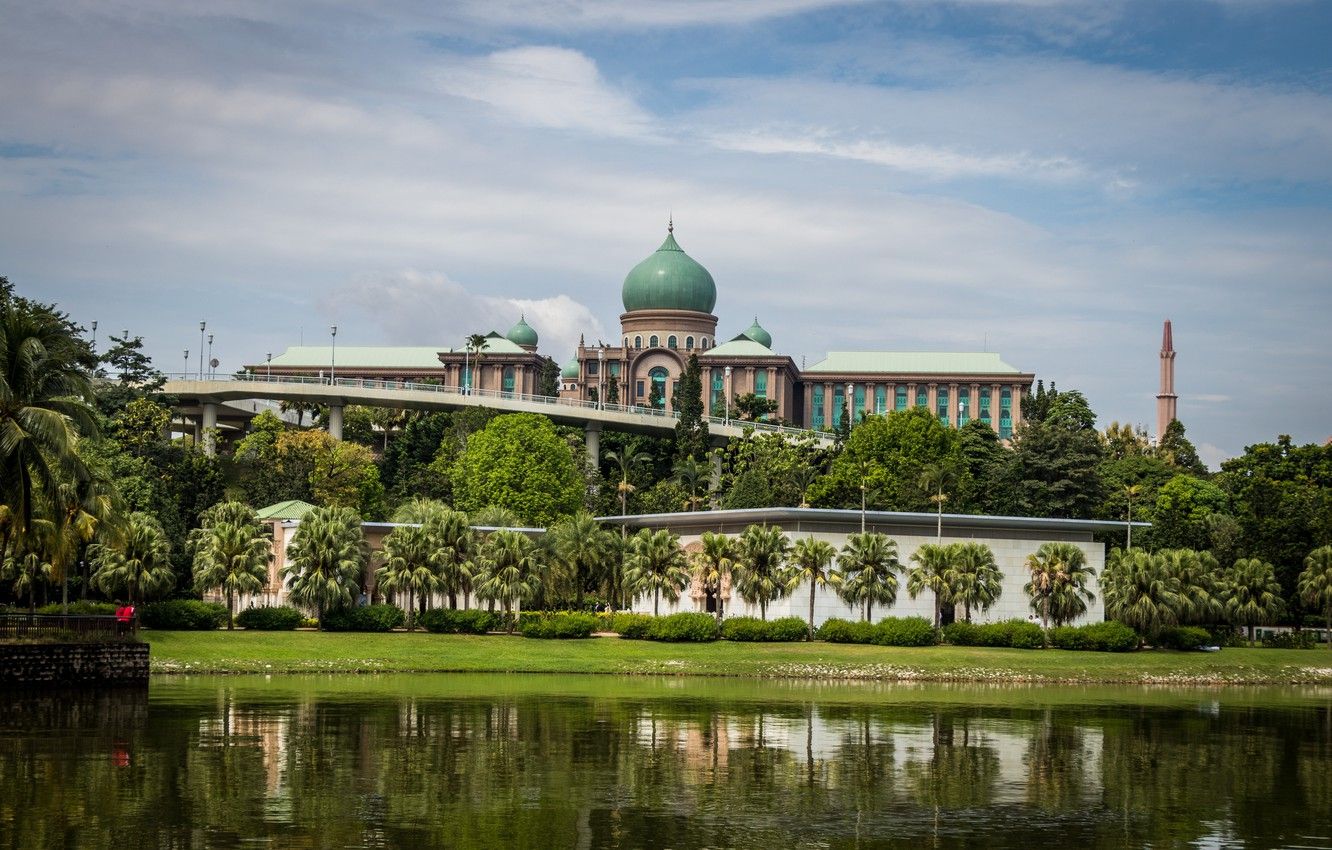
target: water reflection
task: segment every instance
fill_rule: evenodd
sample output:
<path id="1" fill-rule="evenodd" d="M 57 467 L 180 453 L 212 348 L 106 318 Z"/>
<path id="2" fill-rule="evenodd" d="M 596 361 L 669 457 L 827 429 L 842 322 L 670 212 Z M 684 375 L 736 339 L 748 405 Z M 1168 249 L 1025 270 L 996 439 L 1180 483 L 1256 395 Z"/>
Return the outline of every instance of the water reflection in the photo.
<path id="1" fill-rule="evenodd" d="M 158 681 L 152 690 L 0 697 L 0 847 L 193 847 L 256 844 L 278 847 L 734 847 L 738 848 L 952 846 L 1332 846 L 1332 696 L 1325 692 L 1042 691 L 968 688 L 810 687 L 715 682 L 458 676 L 361 679 L 235 679 Z"/>

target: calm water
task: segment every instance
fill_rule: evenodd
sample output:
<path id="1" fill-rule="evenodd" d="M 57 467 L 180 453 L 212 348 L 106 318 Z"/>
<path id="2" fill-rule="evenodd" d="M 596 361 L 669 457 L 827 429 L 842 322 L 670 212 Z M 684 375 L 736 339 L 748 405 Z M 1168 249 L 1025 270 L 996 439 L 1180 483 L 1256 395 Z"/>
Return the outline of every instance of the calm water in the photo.
<path id="1" fill-rule="evenodd" d="M 94 695 L 0 695 L 0 848 L 264 847 L 818 848 L 931 847 L 1332 847 L 1332 689 L 1190 690 L 760 683 L 699 679 L 655 680 L 586 677 L 420 676 L 157 679 L 149 692 L 123 691 Z"/>

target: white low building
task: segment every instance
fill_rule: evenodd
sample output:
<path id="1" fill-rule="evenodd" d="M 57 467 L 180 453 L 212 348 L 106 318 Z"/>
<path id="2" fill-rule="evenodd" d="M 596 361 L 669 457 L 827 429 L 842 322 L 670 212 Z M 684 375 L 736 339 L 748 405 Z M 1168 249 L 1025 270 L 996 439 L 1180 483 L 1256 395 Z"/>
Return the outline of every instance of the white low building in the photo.
<path id="1" fill-rule="evenodd" d="M 1025 562 L 1044 542 L 1070 542 L 1082 549 L 1088 565 L 1099 578 L 1105 563 L 1105 547 L 1093 534 L 1124 529 L 1124 523 L 1105 521 L 946 514 L 942 515 L 942 542 L 975 541 L 989 546 L 1004 577 L 1001 596 L 987 612 L 972 611 L 972 620 L 982 622 L 1031 618 L 1033 613 L 1023 587 L 1030 577 Z M 861 531 L 861 511 L 800 508 L 768 508 L 645 515 L 601 518 L 607 525 L 625 524 L 631 533 L 639 528 L 666 529 L 678 534 L 686 551 L 698 551 L 702 533 L 712 531 L 738 536 L 751 524 L 778 526 L 791 541 L 811 536 L 825 541 L 840 551 L 850 535 Z M 939 518 L 936 514 L 868 511 L 863 517 L 864 530 L 886 534 L 897 543 L 899 561 L 909 569 L 911 556 L 923 544 L 937 542 Z M 933 620 L 934 600 L 928 592 L 912 600 L 902 574 L 896 604 L 889 608 L 875 605 L 873 619 L 889 616 L 921 616 Z M 815 626 L 830 618 L 859 619 L 859 608 L 840 600 L 834 588 L 820 588 L 815 592 Z M 660 599 L 660 613 L 715 611 L 715 603 L 697 579 L 675 603 Z M 767 617 L 808 616 L 809 586 L 804 584 L 787 597 L 767 605 Z M 733 588 L 723 587 L 721 595 L 725 616 L 760 616 L 759 606 L 746 603 Z M 1104 620 L 1104 606 L 1095 577 L 1087 586 L 1096 596 L 1077 624 Z M 633 610 L 646 613 L 653 611 L 653 597 L 649 595 L 635 599 Z"/>

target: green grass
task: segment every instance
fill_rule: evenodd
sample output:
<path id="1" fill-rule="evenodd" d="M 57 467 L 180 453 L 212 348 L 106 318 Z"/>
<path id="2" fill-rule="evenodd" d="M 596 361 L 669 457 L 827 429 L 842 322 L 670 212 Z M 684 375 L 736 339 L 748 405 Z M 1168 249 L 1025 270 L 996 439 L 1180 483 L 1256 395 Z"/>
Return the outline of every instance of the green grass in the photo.
<path id="1" fill-rule="evenodd" d="M 219 631 L 215 632 L 143 632 L 150 645 L 153 673 L 285 673 L 448 672 L 565 673 L 730 676 L 770 678 L 916 680 L 920 681 L 1199 684 L 1332 684 L 1332 653 L 1325 649 L 1295 650 L 1228 648 L 1218 653 L 1142 652 L 1121 654 L 958 647 L 901 648 L 819 643 L 757 643 L 665 644 L 605 637 L 583 640 L 551 641 L 502 636 L 464 636 L 417 633 L 361 634 L 348 633 Z"/>

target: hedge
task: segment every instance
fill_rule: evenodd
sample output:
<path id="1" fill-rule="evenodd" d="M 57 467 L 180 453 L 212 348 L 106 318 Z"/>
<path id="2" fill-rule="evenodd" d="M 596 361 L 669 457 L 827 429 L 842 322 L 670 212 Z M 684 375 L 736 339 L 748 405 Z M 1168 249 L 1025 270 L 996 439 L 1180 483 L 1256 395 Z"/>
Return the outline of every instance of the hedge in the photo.
<path id="1" fill-rule="evenodd" d="M 876 624 L 834 618 L 824 622 L 816 634 L 817 639 L 835 643 L 848 643 L 873 644 L 885 646 L 929 646 L 938 643 L 938 634 L 930 621 L 922 617 L 909 617 L 899 618 L 889 617 Z"/>
<path id="2" fill-rule="evenodd" d="M 627 613 L 617 613 L 612 616 L 611 630 L 619 634 L 623 639 L 647 639 L 654 618 L 649 614 Z"/>
<path id="3" fill-rule="evenodd" d="M 1044 647 L 1044 637 L 1041 629 L 1037 624 L 1019 619 L 1013 619 L 994 623 L 979 624 L 962 621 L 951 623 L 943 628 L 943 637 L 947 643 L 958 646 L 1003 647 L 1026 649 L 1034 649 Z"/>
<path id="4" fill-rule="evenodd" d="M 721 637 L 726 640 L 746 642 L 786 642 L 804 640 L 808 637 L 808 627 L 806 621 L 798 617 L 793 616 L 767 621 L 751 617 L 736 617 L 727 619 L 722 623 Z"/>
<path id="5" fill-rule="evenodd" d="M 173 599 L 148 604 L 141 610 L 141 622 L 148 628 L 163 630 L 212 630 L 223 626 L 227 621 L 227 608 L 220 604 L 188 599 Z"/>
<path id="6" fill-rule="evenodd" d="M 435 608 L 419 614 L 416 623 L 432 633 L 485 634 L 498 628 L 500 624 L 498 616 L 485 610 Z"/>
<path id="7" fill-rule="evenodd" d="M 1302 630 L 1271 634 L 1265 635 L 1261 640 L 1261 646 L 1265 648 L 1294 649 L 1313 649 L 1317 644 L 1314 633 Z"/>
<path id="8" fill-rule="evenodd" d="M 236 624 L 248 630 L 265 631 L 275 631 L 294 630 L 302 624 L 305 618 L 301 611 L 289 606 L 264 606 L 247 608 L 236 616 Z"/>
<path id="9" fill-rule="evenodd" d="M 717 640 L 720 635 L 720 628 L 715 617 L 706 613 L 678 613 L 671 615 L 653 618 L 647 630 L 646 639 L 667 642 L 708 642 Z"/>
<path id="10" fill-rule="evenodd" d="M 1159 647 L 1185 651 L 1197 651 L 1203 646 L 1211 644 L 1211 634 L 1204 628 L 1193 626 L 1176 626 L 1163 629 L 1156 642 Z"/>
<path id="11" fill-rule="evenodd" d="M 377 604 L 325 612 L 322 625 L 326 631 L 345 632 L 387 632 L 404 624 L 406 614 L 403 610 L 393 605 L 383 604 Z"/>
<path id="12" fill-rule="evenodd" d="M 1057 627 L 1049 630 L 1050 645 L 1060 649 L 1112 652 L 1125 652 L 1137 649 L 1141 642 L 1137 633 L 1129 627 L 1116 621 L 1107 621 L 1076 627 Z"/>
<path id="13" fill-rule="evenodd" d="M 118 606 L 114 603 L 89 600 L 76 600 L 68 603 L 68 616 L 109 616 L 115 614 Z M 63 615 L 67 613 L 61 603 L 52 603 L 37 608 L 36 613 L 40 615 Z"/>
<path id="14" fill-rule="evenodd" d="M 816 638 L 823 641 L 834 643 L 851 643 L 866 644 L 871 642 L 874 628 L 873 624 L 862 621 L 854 621 L 838 618 L 831 618 L 823 623 L 816 632 Z"/>
<path id="15" fill-rule="evenodd" d="M 543 614 L 532 618 L 524 617 L 519 630 L 524 637 L 546 639 L 567 639 L 588 638 L 598 628 L 598 620 L 594 614 L 580 612 Z"/>

